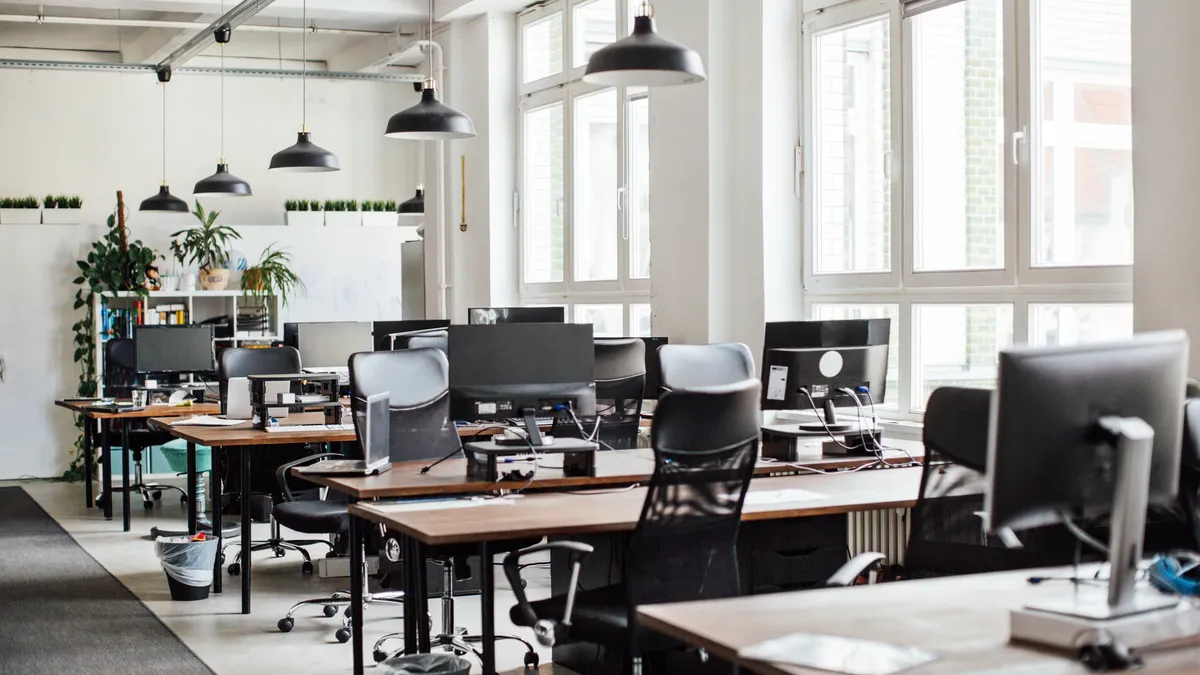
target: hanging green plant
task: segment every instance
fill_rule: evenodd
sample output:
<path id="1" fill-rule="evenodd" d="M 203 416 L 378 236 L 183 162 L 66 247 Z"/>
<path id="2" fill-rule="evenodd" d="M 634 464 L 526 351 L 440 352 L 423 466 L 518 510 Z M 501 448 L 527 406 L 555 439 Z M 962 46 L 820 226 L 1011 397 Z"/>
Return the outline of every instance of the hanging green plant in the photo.
<path id="1" fill-rule="evenodd" d="M 283 250 L 275 248 L 277 244 L 271 244 L 262 254 L 258 262 L 244 271 L 242 276 L 241 287 L 247 297 L 263 297 L 278 296 L 286 307 L 291 296 L 297 291 L 305 288 L 303 281 L 290 267 L 290 254 Z"/>

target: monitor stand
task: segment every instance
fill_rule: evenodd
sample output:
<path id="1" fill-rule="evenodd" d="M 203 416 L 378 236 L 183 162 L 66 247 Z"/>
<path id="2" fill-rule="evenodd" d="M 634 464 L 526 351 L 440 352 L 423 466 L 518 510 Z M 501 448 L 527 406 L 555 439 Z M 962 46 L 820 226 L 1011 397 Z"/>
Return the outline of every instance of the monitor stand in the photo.
<path id="1" fill-rule="evenodd" d="M 545 445 L 541 432 L 536 419 L 536 410 L 532 408 L 522 408 L 523 421 L 529 444 L 533 446 L 541 446 Z"/>
<path id="2" fill-rule="evenodd" d="M 1141 559 L 1150 481 L 1154 430 L 1142 419 L 1114 417 L 1100 418 L 1098 425 L 1114 439 L 1117 460 L 1109 548 L 1110 579 L 1107 586 L 1079 584 L 1061 588 L 1062 598 L 1034 603 L 1011 613 L 1011 635 L 1013 640 L 1072 650 L 1078 649 L 1080 631 L 1103 631 L 1132 649 L 1162 642 L 1178 631 L 1180 637 L 1200 631 L 1200 612 L 1181 606 L 1179 597 L 1162 594 L 1152 587 L 1137 587 L 1138 565 Z M 1044 587 L 1047 593 L 1055 591 L 1048 583 Z"/>
<path id="3" fill-rule="evenodd" d="M 850 423 L 845 423 L 839 422 L 833 400 L 828 398 L 824 400 L 823 411 L 823 421 L 813 422 L 801 422 L 797 425 L 800 431 L 816 433 L 845 433 L 855 430 L 857 425 Z M 821 416 L 821 410 L 816 413 Z"/>

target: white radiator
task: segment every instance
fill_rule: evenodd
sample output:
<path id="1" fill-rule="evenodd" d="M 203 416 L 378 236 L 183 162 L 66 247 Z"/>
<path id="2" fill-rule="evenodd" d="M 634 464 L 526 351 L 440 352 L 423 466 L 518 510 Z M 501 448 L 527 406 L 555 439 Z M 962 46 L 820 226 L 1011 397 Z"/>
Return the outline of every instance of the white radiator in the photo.
<path id="1" fill-rule="evenodd" d="M 910 509 L 904 508 L 851 513 L 848 519 L 848 545 L 851 556 L 866 552 L 877 552 L 886 555 L 886 564 L 903 564 L 909 533 Z"/>

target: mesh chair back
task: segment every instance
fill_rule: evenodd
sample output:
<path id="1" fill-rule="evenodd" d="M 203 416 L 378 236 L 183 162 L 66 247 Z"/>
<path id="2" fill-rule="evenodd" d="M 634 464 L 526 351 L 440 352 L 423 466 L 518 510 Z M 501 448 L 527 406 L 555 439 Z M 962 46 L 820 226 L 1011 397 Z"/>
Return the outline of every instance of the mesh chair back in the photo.
<path id="1" fill-rule="evenodd" d="M 444 352 L 434 349 L 415 349 L 410 345 L 409 349 L 390 352 L 370 352 L 354 354 L 349 361 L 351 402 L 358 438 L 364 437 L 360 426 L 368 397 L 384 393 L 389 394 L 391 461 L 396 462 L 441 458 L 461 445 L 456 429 L 449 417 L 450 408 L 448 362 Z"/>
<path id="2" fill-rule="evenodd" d="M 133 339 L 115 338 L 104 343 L 104 376 L 105 396 L 128 398 L 137 382 L 136 361 L 136 343 Z"/>
<path id="3" fill-rule="evenodd" d="M 757 457 L 759 442 L 759 381 L 747 380 L 733 385 L 686 392 L 675 390 L 664 395 L 656 411 L 651 435 L 656 464 L 638 524 L 632 536 L 626 558 L 624 576 L 631 613 L 630 626 L 635 625 L 633 614 L 639 604 L 731 597 L 739 593 L 736 543 L 743 503 Z"/>
<path id="4" fill-rule="evenodd" d="M 659 348 L 663 388 L 670 390 L 684 390 L 729 385 L 749 379 L 757 379 L 752 355 L 745 344 L 683 345 L 668 344 Z"/>
<path id="5" fill-rule="evenodd" d="M 913 509 L 905 564 L 907 575 L 917 578 L 1007 570 L 1070 563 L 1075 544 L 1063 528 L 1053 527 L 1025 531 L 1020 534 L 1022 548 L 1009 548 L 997 537 L 988 535 L 984 518 L 984 496 L 987 489 L 986 462 L 991 394 L 990 390 L 944 387 L 934 391 L 927 404 L 924 431 L 926 457 L 917 504 Z"/>
<path id="6" fill-rule="evenodd" d="M 302 371 L 299 351 L 292 347 L 279 347 L 263 349 L 233 348 L 223 350 L 220 354 L 218 365 L 219 390 L 222 412 L 226 413 L 226 403 L 228 395 L 228 381 L 233 378 L 246 377 L 255 375 L 297 374 Z"/>

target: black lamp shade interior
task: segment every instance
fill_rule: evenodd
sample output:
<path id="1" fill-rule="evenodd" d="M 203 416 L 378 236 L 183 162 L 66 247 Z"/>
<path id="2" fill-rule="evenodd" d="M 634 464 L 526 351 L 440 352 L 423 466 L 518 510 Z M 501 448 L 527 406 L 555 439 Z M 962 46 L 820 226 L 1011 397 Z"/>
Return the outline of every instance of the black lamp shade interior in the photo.
<path id="1" fill-rule="evenodd" d="M 332 153 L 312 143 L 310 132 L 299 132 L 296 144 L 278 152 L 272 157 L 269 169 L 274 170 L 297 172 L 324 172 L 340 170 L 340 165 L 336 156 Z"/>
<path id="2" fill-rule="evenodd" d="M 252 189 L 247 182 L 235 176 L 229 172 L 228 163 L 219 163 L 215 174 L 197 182 L 192 193 L 198 195 L 231 196 L 252 196 Z"/>
<path id="3" fill-rule="evenodd" d="M 424 214 L 424 189 L 417 189 L 415 196 L 401 203 L 398 208 L 398 213 L 405 214 Z"/>
<path id="4" fill-rule="evenodd" d="M 470 117 L 440 102 L 435 88 L 426 86 L 422 93 L 422 98 L 419 103 L 392 116 L 389 120 L 385 136 L 410 140 L 444 140 L 470 138 L 476 136 L 475 128 Z"/>
<path id="5" fill-rule="evenodd" d="M 640 16 L 635 19 L 634 31 L 627 37 L 600 49 L 591 56 L 583 80 L 587 83 L 611 86 L 667 86 L 687 84 L 704 81 L 706 76 L 702 59 L 694 50 L 666 39 L 656 32 L 653 17 Z"/>
<path id="6" fill-rule="evenodd" d="M 152 211 L 186 213 L 190 212 L 188 204 L 181 199 L 170 194 L 169 187 L 165 184 L 160 187 L 158 194 L 144 200 L 139 207 L 139 211 Z"/>

